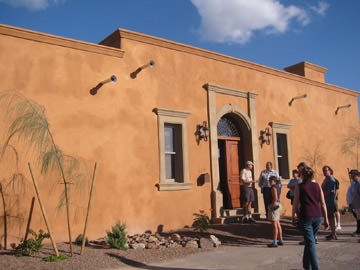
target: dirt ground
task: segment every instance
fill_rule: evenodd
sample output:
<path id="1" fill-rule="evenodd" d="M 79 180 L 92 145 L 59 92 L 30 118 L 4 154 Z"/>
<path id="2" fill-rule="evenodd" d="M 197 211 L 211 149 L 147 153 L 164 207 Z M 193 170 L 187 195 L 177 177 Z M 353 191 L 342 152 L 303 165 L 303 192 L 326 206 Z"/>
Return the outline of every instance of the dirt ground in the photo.
<path id="1" fill-rule="evenodd" d="M 205 249 L 197 248 L 185 248 L 147 249 L 136 249 L 122 250 L 103 248 L 86 247 L 84 256 L 79 255 L 80 251 L 80 247 L 74 245 L 74 256 L 68 259 L 58 262 L 45 262 L 41 259 L 54 253 L 50 244 L 46 244 L 41 252 L 33 256 L 25 257 L 17 257 L 13 251 L 0 251 L 0 269 L 14 270 L 17 269 L 27 270 L 34 269 L 52 269 L 56 270 L 64 269 L 75 270 L 118 269 L 122 267 L 164 262 L 185 257 L 188 255 L 201 252 L 207 252 L 216 248 Z M 212 225 L 208 231 L 203 233 L 195 232 L 191 229 L 184 229 L 175 231 L 183 236 L 200 237 L 205 237 L 211 234 L 215 235 L 222 243 L 221 248 L 232 246 L 244 246 L 265 245 L 271 241 L 272 233 L 271 223 L 265 220 L 261 220 L 254 224 L 242 224 L 236 223 L 220 225 Z M 291 223 L 289 219 L 284 218 L 281 222 L 283 230 L 284 240 L 301 240 L 301 232 L 295 227 Z M 60 254 L 69 255 L 69 245 L 65 243 L 58 243 L 58 247 Z M 356 220 L 350 215 L 346 215 L 342 217 L 342 224 L 354 224 Z M 166 235 L 174 232 L 162 233 Z M 325 233 L 324 231 L 319 233 Z"/>

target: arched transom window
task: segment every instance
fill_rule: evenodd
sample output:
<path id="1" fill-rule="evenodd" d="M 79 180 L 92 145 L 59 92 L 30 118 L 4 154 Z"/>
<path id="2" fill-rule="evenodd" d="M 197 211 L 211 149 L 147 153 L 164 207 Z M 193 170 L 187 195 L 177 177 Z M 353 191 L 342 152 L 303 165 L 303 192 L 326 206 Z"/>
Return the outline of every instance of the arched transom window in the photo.
<path id="1" fill-rule="evenodd" d="M 217 127 L 217 134 L 218 136 L 233 137 L 240 137 L 240 135 L 239 131 L 236 126 L 234 122 L 230 119 L 226 117 L 222 117 L 219 121 Z"/>

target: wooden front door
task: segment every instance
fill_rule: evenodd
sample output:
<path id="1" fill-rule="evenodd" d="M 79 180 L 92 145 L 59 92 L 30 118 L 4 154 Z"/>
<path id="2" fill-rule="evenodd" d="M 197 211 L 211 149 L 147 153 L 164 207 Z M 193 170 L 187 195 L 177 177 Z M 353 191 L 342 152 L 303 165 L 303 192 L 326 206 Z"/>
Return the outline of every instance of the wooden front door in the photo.
<path id="1" fill-rule="evenodd" d="M 240 168 L 239 150 L 240 138 L 227 138 L 225 142 L 226 167 L 227 175 L 226 179 L 231 205 L 232 208 L 240 207 Z"/>

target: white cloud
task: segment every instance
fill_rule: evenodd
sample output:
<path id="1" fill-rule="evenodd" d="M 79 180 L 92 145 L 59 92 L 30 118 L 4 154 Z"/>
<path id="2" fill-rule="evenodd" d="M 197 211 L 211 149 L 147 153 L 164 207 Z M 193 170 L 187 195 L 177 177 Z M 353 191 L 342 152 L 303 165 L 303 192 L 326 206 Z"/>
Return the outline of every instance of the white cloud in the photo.
<path id="1" fill-rule="evenodd" d="M 216 42 L 232 42 L 244 44 L 249 41 L 256 31 L 264 31 L 268 34 L 274 34 L 283 33 L 289 30 L 290 24 L 294 21 L 303 26 L 309 23 L 310 19 L 306 10 L 302 8 L 293 5 L 285 6 L 278 0 L 191 0 L 198 10 L 201 17 L 201 23 L 199 33 L 203 39 Z"/>
<path id="2" fill-rule="evenodd" d="M 12 6 L 17 7 L 23 7 L 27 8 L 31 10 L 41 10 L 45 9 L 52 3 L 57 3 L 60 1 L 58 0 L 0 0 L 0 2 L 1 2 L 12 5 Z"/>
<path id="3" fill-rule="evenodd" d="M 330 5 L 327 3 L 323 1 L 320 1 L 318 4 L 318 6 L 311 6 L 310 8 L 314 11 L 320 15 L 325 16 L 325 13 L 327 9 L 328 9 Z"/>

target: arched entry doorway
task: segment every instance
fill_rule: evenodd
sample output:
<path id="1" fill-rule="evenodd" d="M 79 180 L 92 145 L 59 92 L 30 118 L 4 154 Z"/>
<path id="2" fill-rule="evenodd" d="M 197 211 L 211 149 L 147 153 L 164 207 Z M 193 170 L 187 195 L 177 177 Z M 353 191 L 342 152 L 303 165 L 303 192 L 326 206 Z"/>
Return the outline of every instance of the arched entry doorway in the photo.
<path id="1" fill-rule="evenodd" d="M 252 158 L 250 135 L 249 129 L 243 119 L 242 119 L 234 113 L 227 113 L 220 118 L 217 125 L 218 150 L 219 166 L 219 175 L 220 181 L 219 186 L 223 196 L 223 209 L 228 209 L 241 207 L 240 200 L 240 172 L 247 160 L 251 160 Z"/>

